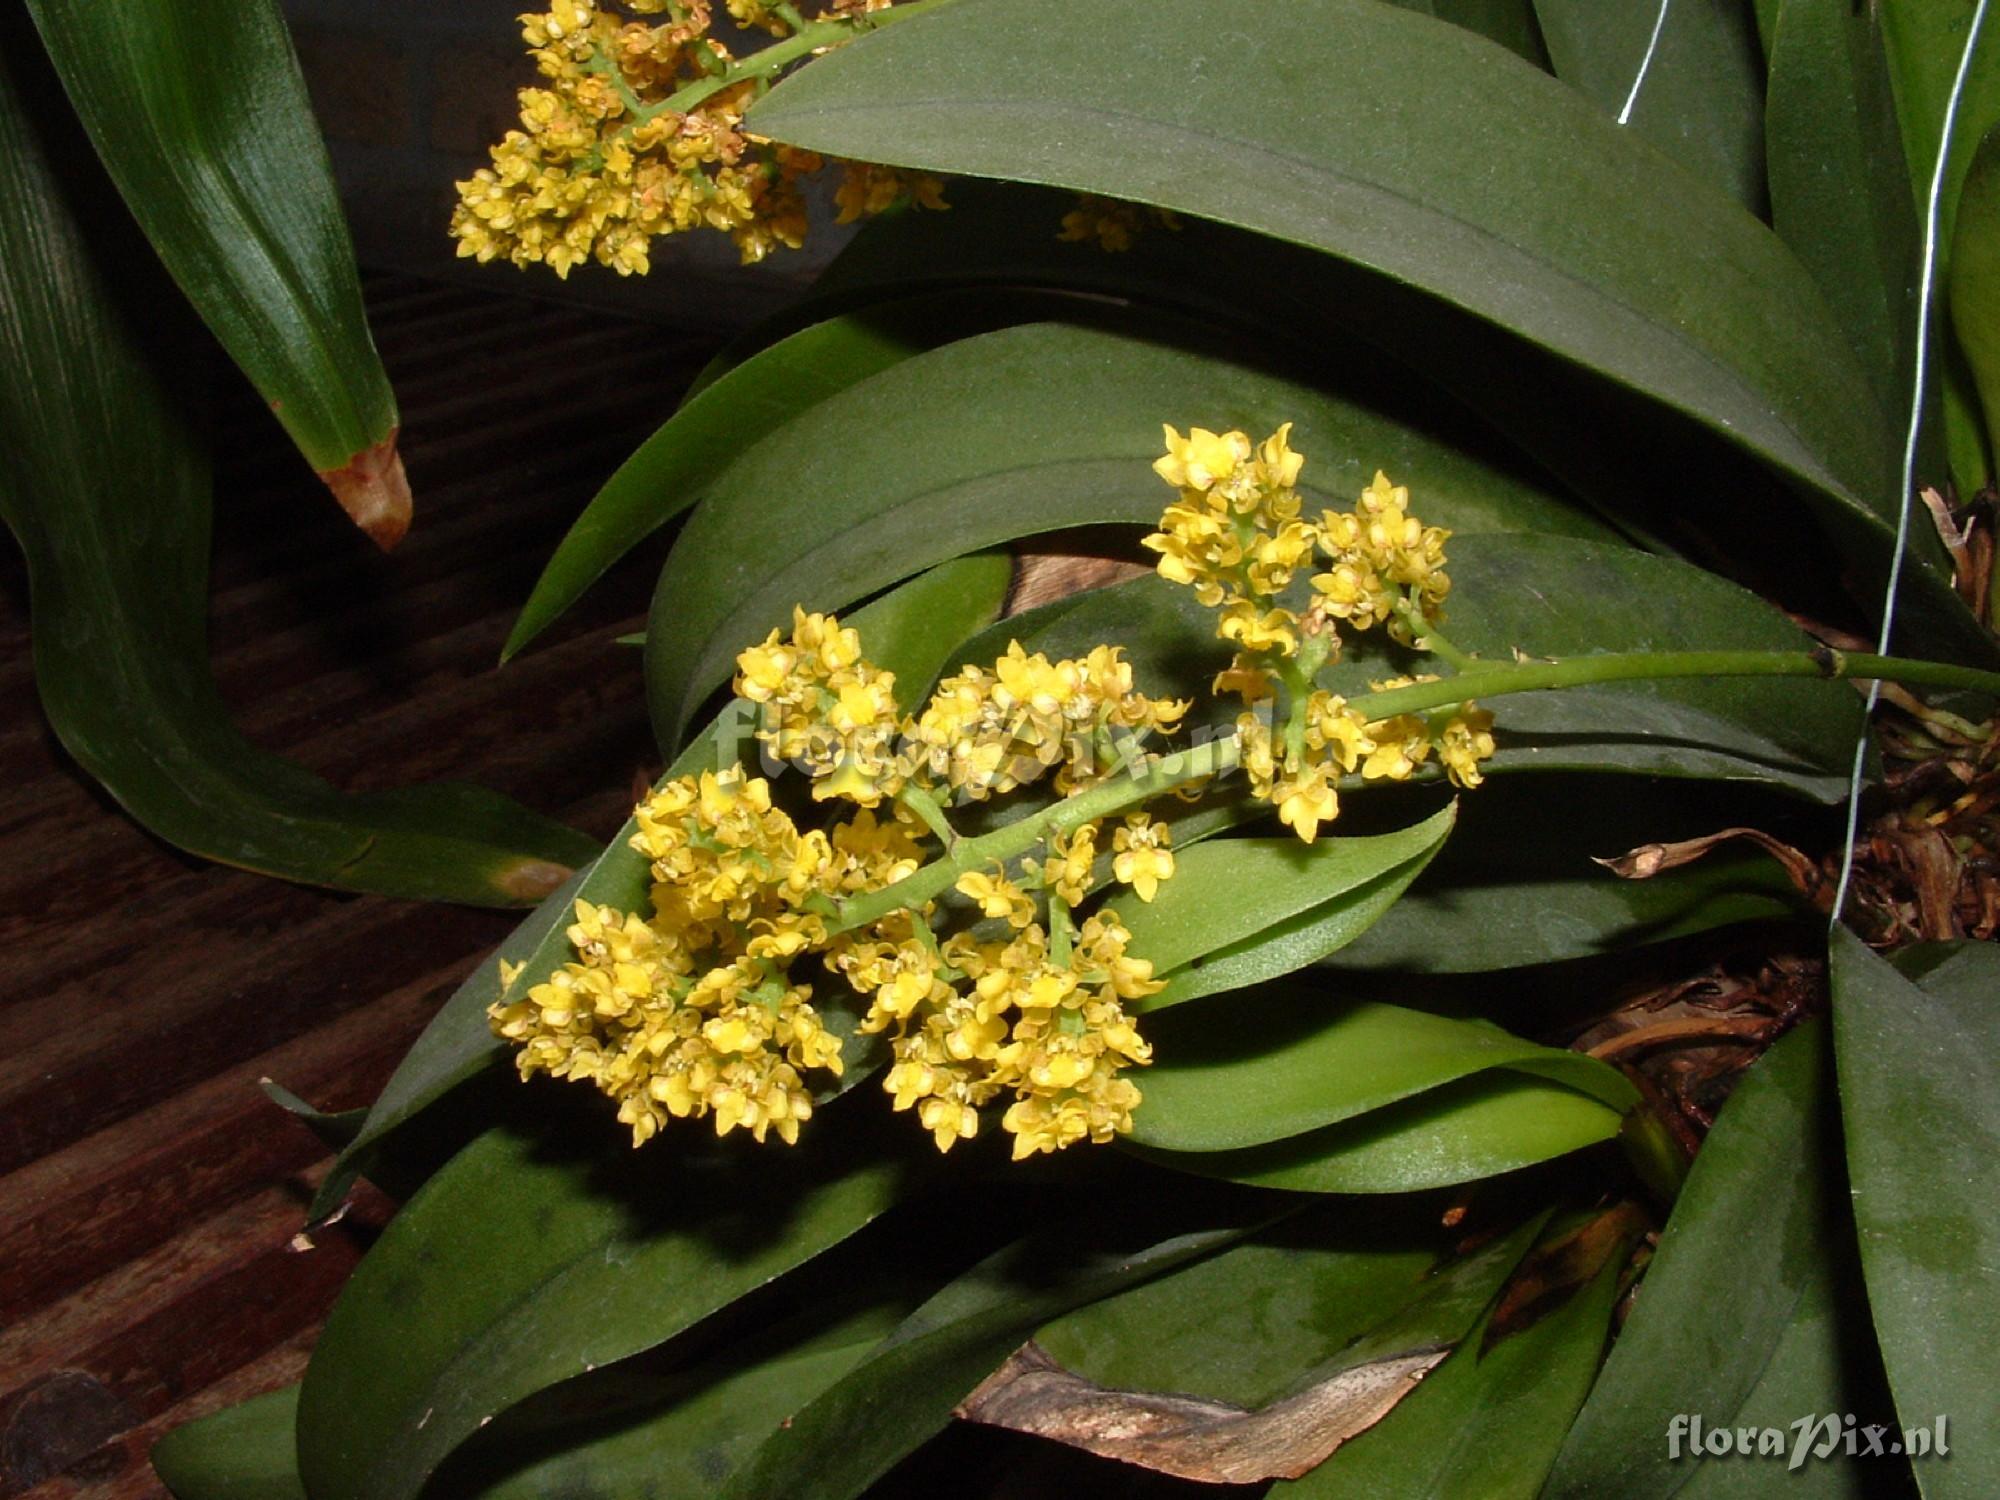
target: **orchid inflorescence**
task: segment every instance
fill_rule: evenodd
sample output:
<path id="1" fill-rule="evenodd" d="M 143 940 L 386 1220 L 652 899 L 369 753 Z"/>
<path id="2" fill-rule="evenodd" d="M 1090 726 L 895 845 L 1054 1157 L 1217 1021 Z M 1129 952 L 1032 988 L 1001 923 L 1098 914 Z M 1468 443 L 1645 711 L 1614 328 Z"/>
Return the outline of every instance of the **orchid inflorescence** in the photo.
<path id="1" fill-rule="evenodd" d="M 1452 781 L 1471 787 L 1493 748 L 1489 716 L 1468 703 L 1377 719 L 1312 682 L 1340 650 L 1338 630 L 1383 627 L 1407 646 L 1439 644 L 1446 533 L 1408 515 L 1407 493 L 1378 474 L 1353 510 L 1304 519 L 1288 425 L 1254 448 L 1245 434 L 1166 430 L 1166 454 L 1154 467 L 1179 493 L 1146 543 L 1165 578 L 1193 588 L 1237 653 L 1214 687 L 1244 700 L 1229 749 L 1160 784 L 1149 740 L 1176 732 L 1190 705 L 1141 693 L 1118 646 L 1059 661 L 1014 644 L 991 665 L 963 665 L 913 714 L 899 710 L 894 674 L 869 662 L 855 629 L 808 611 L 739 656 L 734 693 L 755 710 L 764 747 L 810 775 L 812 801 L 846 804 L 847 816 L 807 829 L 774 799 L 771 781 L 737 768 L 668 780 L 637 807 L 631 845 L 651 862 L 651 912 L 625 913 L 578 900 L 568 936 L 577 956 L 543 982 L 490 1008 L 494 1030 L 517 1045 L 519 1070 L 594 1083 L 641 1144 L 672 1118 L 712 1118 L 717 1130 L 793 1141 L 815 1105 L 807 1075 L 842 1076 L 844 1035 L 814 1004 L 816 986 L 843 985 L 866 1003 L 834 1008 L 855 1032 L 888 1039 L 884 1089 L 946 1149 L 979 1131 L 984 1108 L 998 1103 L 1017 1158 L 1128 1132 L 1142 1094 L 1127 1074 L 1151 1058 L 1132 1011 L 1162 986 L 1114 909 L 1081 910 L 1109 883 L 1150 902 L 1175 871 L 1170 828 L 1139 805 L 1240 761 L 1252 789 L 1306 843 L 1337 813 L 1336 780 L 1407 780 L 1434 752 Z M 973 860 L 979 844 L 952 831 L 947 806 L 1003 798 L 1047 781 L 1057 800 L 1017 820 L 1013 859 Z M 1306 602 L 1286 603 L 1295 575 L 1317 563 Z"/>

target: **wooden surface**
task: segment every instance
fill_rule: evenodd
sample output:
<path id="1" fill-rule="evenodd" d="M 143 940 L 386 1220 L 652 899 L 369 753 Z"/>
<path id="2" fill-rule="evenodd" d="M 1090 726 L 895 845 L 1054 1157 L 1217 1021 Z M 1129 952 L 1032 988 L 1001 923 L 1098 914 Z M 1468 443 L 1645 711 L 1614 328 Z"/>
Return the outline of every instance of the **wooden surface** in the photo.
<path id="1" fill-rule="evenodd" d="M 0 1496 L 157 1496 L 146 1450 L 170 1426 L 296 1379 L 337 1289 L 388 1210 L 373 1197 L 309 1249 L 291 1245 L 326 1155 L 306 1129 L 265 1100 L 256 1083 L 268 1075 L 326 1109 L 366 1103 L 438 1002 L 516 918 L 497 913 L 312 891 L 186 859 L 134 826 L 62 756 L 33 698 L 25 578 L 11 547 L 0 568 L 0 1000 L 9 1065 L 0 1071 Z M 529 654 L 503 670 L 494 665 L 509 624 L 555 541 L 601 480 L 668 412 L 710 348 L 654 327 L 395 278 L 369 283 L 377 336 L 401 399 L 417 520 L 404 547 L 384 558 L 348 525 L 250 393 L 218 372 L 218 527 L 211 631 L 215 673 L 247 735 L 353 790 L 445 776 L 483 782 L 602 837 L 624 816 L 634 775 L 653 771 L 636 655 L 613 638 L 639 628 L 658 547 L 616 572 Z"/>

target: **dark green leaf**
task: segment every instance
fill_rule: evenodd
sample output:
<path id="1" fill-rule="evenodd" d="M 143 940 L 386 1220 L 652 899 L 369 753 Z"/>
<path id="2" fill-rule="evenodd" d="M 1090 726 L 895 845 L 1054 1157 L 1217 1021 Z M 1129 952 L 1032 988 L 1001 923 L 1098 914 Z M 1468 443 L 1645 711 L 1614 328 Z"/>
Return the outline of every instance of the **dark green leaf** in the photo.
<path id="1" fill-rule="evenodd" d="M 1611 1139 L 1618 1134 L 1624 1116 L 1595 1098 L 1507 1068 L 1474 1075 L 1337 1124 L 1262 1146 L 1227 1152 L 1172 1152 L 1134 1146 L 1148 1160 L 1183 1171 L 1292 1191 L 1339 1193 L 1400 1193 L 1451 1185 L 1504 1173 Z"/>
<path id="2" fill-rule="evenodd" d="M 171 1431 L 151 1451 L 153 1467 L 176 1500 L 308 1500 L 299 1472 L 295 1444 L 295 1417 L 300 1388 L 292 1386 L 240 1404 Z"/>
<path id="3" fill-rule="evenodd" d="M 552 555 L 502 650 L 503 661 L 517 654 L 639 541 L 702 498 L 707 484 L 742 451 L 820 401 L 924 349 L 1005 321 L 1003 310 L 1019 303 L 943 294 L 877 307 L 817 324 L 761 350 L 701 388 L 619 468 L 584 510 Z"/>
<path id="4" fill-rule="evenodd" d="M 1894 547 L 1888 524 L 1830 494 L 1785 481 L 1715 431 L 1615 387 L 1488 322 L 1333 258 L 1224 225 L 1185 218 L 1179 232 L 1144 233 L 1129 252 L 1115 256 L 1056 240 L 1051 230 L 1069 200 L 1059 193 L 1012 183 L 967 181 L 954 185 L 951 213 L 906 215 L 869 225 L 822 279 L 807 307 L 849 308 L 923 287 L 1033 284 L 1166 306 L 1251 332 L 1271 349 L 1300 349 L 1323 369 L 1367 368 L 1369 385 L 1398 391 L 1391 409 L 1435 428 L 1459 402 L 1626 535 L 1706 561 L 1719 558 L 1791 609 L 1829 619 L 1881 599 Z M 1939 571 L 1915 570 L 1904 578 L 1898 637 L 1917 654 L 1993 659 L 1993 643 Z M 1440 432 L 1456 445 L 1481 451 L 1479 429 L 1459 421 Z M 1542 518 L 1523 529 L 1581 534 L 1576 514 L 1559 527 Z M 1211 274 L 1218 263 L 1233 267 L 1227 279 Z"/>
<path id="5" fill-rule="evenodd" d="M 1111 904 L 1132 935 L 1131 952 L 1150 961 L 1168 988 L 1144 1001 L 1143 1010 L 1156 1011 L 1202 995 L 1241 987 L 1303 967 L 1359 936 L 1407 887 L 1447 838 L 1455 817 L 1455 803 L 1408 829 L 1373 837 L 1326 837 L 1309 846 L 1294 837 L 1213 841 L 1178 853 L 1174 878 L 1162 884 L 1150 904 L 1127 892 Z"/>
<path id="6" fill-rule="evenodd" d="M 1066 1315 L 1036 1331 L 1035 1341 L 1063 1367 L 1111 1389 L 1184 1393 L 1254 1409 L 1278 1398 L 1356 1339 L 1392 1318 L 1428 1291 L 1427 1275 L 1446 1247 L 1432 1206 L 1412 1201 L 1408 1212 L 1329 1199 L 1262 1231 L 1243 1243 Z"/>
<path id="7" fill-rule="evenodd" d="M 1919 215 L 1925 210 L 1953 85 L 1977 6 L 1977 0 L 1884 0 L 1879 8 L 1912 193 Z M 1971 165 L 1976 144 L 2000 118 L 2000 47 L 1990 21 L 1971 64 L 1959 105 L 1941 192 L 1937 270 L 1939 287 L 1950 285 L 1950 261 L 1962 184 Z M 1942 361 L 1943 408 L 1951 472 L 1961 498 L 1973 495 L 1994 473 L 1972 374 L 1949 346 Z"/>
<path id="8" fill-rule="evenodd" d="M 882 1212 L 901 1194 L 906 1168 L 877 1132 L 823 1122 L 792 1149 L 730 1141 L 702 1148 L 693 1129 L 662 1149 L 634 1153 L 602 1109 L 584 1110 L 554 1097 L 567 1086 L 548 1083 L 541 1094 L 549 1128 L 532 1132 L 497 1126 L 456 1156 L 402 1209 L 350 1282 L 317 1345 L 299 1404 L 300 1469 L 317 1500 L 414 1496 L 440 1461 L 490 1419 L 546 1387 L 663 1343 L 717 1310 L 840 1241 Z"/>
<path id="9" fill-rule="evenodd" d="M 1845 1145 L 1868 1302 L 1902 1423 L 1914 1429 L 1948 1416 L 1949 1459 L 1914 1464 L 1925 1496 L 1989 1496 L 2000 1491 L 2000 1411 L 1989 1382 L 1992 1351 L 2000 1341 L 2000 1224 L 2000 1008 L 2000 947 L 1972 940 L 1954 945 L 1945 959 L 1918 949 L 1892 966 L 1842 927 L 1832 938 L 1833 1016 Z"/>
<path id="10" fill-rule="evenodd" d="M 443 784 L 356 796 L 342 795 L 302 768 L 255 749 L 234 731 L 205 665 L 210 498 L 207 459 L 183 400 L 191 385 L 175 305 L 88 157 L 62 136 L 53 89 L 17 19 L 7 24 L 0 80 L 0 511 L 28 557 L 37 681 L 43 704 L 66 750 L 153 834 L 204 858 L 335 888 L 496 905 L 531 905 L 592 851 L 589 839 L 475 787 Z"/>
<path id="11" fill-rule="evenodd" d="M 722 1478 L 783 1422 L 867 1357 L 911 1310 L 919 1295 L 882 1297 L 845 1313 L 821 1303 L 771 1329 L 726 1339 L 718 1352 L 653 1380 L 664 1389 L 637 1407 L 598 1417 L 570 1412 L 557 1398 L 529 1432 L 503 1421 L 470 1442 L 438 1477 L 434 1491 L 481 1500 L 539 1500 L 554 1493 L 568 1500 L 684 1500 L 712 1493 Z M 636 1384 L 629 1364 L 603 1374 Z"/>
<path id="12" fill-rule="evenodd" d="M 1764 69 L 1753 13 L 1746 0 L 1704 0 L 1690 4 L 1604 4 L 1597 0 L 1533 0 L 1556 76 L 1593 99 L 1604 112 L 1706 182 L 1731 195 L 1753 214 L 1765 206 Z"/>
<path id="13" fill-rule="evenodd" d="M 1588 1284 L 1575 1290 L 1562 1305 L 1524 1328 L 1489 1343 L 1491 1314 L 1465 1338 L 1451 1356 L 1379 1423 L 1346 1444 L 1302 1480 L 1274 1487 L 1273 1496 L 1401 1499 L 1417 1495 L 1464 1495 L 1489 1500 L 1534 1500 L 1569 1424 L 1588 1392 L 1603 1349 L 1624 1257 L 1615 1254 Z"/>
<path id="14" fill-rule="evenodd" d="M 1115 1214 L 1082 1215 L 1017 1242 L 971 1269 L 930 1299 L 861 1363 L 773 1432 L 718 1491 L 718 1500 L 845 1500 L 860 1493 L 900 1458 L 946 1424 L 954 1407 L 1040 1325 L 1068 1310 L 1138 1283 L 1233 1242 L 1272 1208 L 1254 1199 L 1223 1215 L 1220 1228 L 1206 1226 L 1156 1241 L 1159 1222 L 1194 1216 L 1152 1204 L 1118 1203 Z"/>
<path id="15" fill-rule="evenodd" d="M 1963 184 L 1951 258 L 1949 301 L 1952 323 L 1977 399 L 1990 452 L 2000 452 L 2000 124 L 1981 138 Z"/>
<path id="16" fill-rule="evenodd" d="M 1266 432 L 1292 420 L 1294 446 L 1311 456 L 1304 479 L 1309 502 L 1349 504 L 1379 465 L 1422 485 L 1439 522 L 1470 531 L 1530 526 L 1563 508 L 1520 481 L 1370 406 L 1243 364 L 1191 325 L 1153 321 L 1128 334 L 1074 324 L 1034 324 L 968 339 L 916 356 L 821 403 L 746 452 L 711 482 L 706 503 L 691 517 L 662 575 L 649 629 L 647 668 L 655 726 L 663 744 L 676 745 L 699 702 L 726 678 L 736 652 L 789 618 L 794 605 L 833 610 L 945 557 L 1032 533 L 1094 522 L 1155 523 L 1171 494 L 1152 472 L 1163 421 Z M 814 506 L 803 524 L 794 512 L 800 473 L 812 474 Z"/>
<path id="17" fill-rule="evenodd" d="M 1194 1152 L 1232 1151 L 1305 1134 L 1489 1070 L 1512 1070 L 1566 1085 L 1622 1112 L 1638 1101 L 1633 1088 L 1615 1069 L 1581 1054 L 1533 1044 L 1483 1020 L 1459 1020 L 1375 1002 L 1332 998 L 1318 978 L 1205 1005 L 1148 1026 L 1157 1058 L 1140 1079 L 1145 1099 L 1135 1114 L 1134 1143 L 1163 1150 Z"/>
<path id="18" fill-rule="evenodd" d="M 754 128 L 799 145 L 912 167 L 1039 182 L 1146 202 L 1251 228 L 1345 257 L 1422 288 L 1712 425 L 1823 491 L 1882 536 L 1895 512 L 1894 437 L 1852 354 L 1804 271 L 1763 225 L 1693 179 L 1677 173 L 1583 97 L 1470 34 L 1397 8 L 1358 0 L 1303 7 L 1277 0 L 1238 0 L 1221 30 L 1205 0 L 983 0 L 886 28 L 797 73 L 752 111 Z"/>
<path id="19" fill-rule="evenodd" d="M 337 1208 L 381 1141 L 462 1085 L 499 1063 L 508 1049 L 490 1030 L 486 1012 L 508 994 L 524 994 L 572 958 L 567 932 L 578 899 L 628 912 L 644 905 L 649 880 L 647 862 L 628 843 L 637 826 L 629 817 L 597 857 L 542 903 L 448 999 L 408 1052 L 316 1194 L 311 1215 L 320 1218 Z M 897 674 L 899 696 L 925 692 L 956 644 L 999 613 L 1011 568 L 1005 557 L 977 554 L 953 560 L 910 581 L 858 611 L 853 622 L 866 632 L 879 664 Z M 665 771 L 662 781 L 743 764 L 756 751 L 749 722 L 740 714 L 726 712 Z M 501 983 L 502 966 L 516 966 L 511 985 Z"/>
<path id="20" fill-rule="evenodd" d="M 1812 1464 L 1810 1476 L 1787 1474 L 1785 1462 L 1767 1458 L 1713 1460 L 1668 1446 L 1675 1418 L 1699 1415 L 1710 1429 L 1745 1425 L 1785 1427 L 1804 1416 L 1865 1410 L 1843 1371 L 1855 1358 L 1842 1350 L 1862 1320 L 1840 1263 L 1851 1258 L 1851 1222 L 1841 1204 L 1838 1156 L 1828 1117 L 1827 1039 L 1823 1025 L 1804 1026 L 1772 1049 L 1736 1089 L 1696 1159 L 1611 1357 L 1567 1439 L 1545 1494 L 1552 1500 L 1615 1495 L 1643 1500 L 1647 1497 L 1784 1493 L 1859 1493 L 1839 1460 Z"/>
<path id="21" fill-rule="evenodd" d="M 1547 66 L 1548 57 L 1532 0 L 1390 0 L 1402 7 L 1460 26 L 1498 43 L 1539 68 Z"/>
<path id="22" fill-rule="evenodd" d="M 1919 230 L 1908 187 L 1878 14 L 1874 8 L 1823 4 L 1815 0 L 1789 0 L 1780 13 L 1772 43 L 1766 124 L 1773 224 L 1814 275 L 1890 411 L 1906 405 L 1912 380 Z"/>
<path id="23" fill-rule="evenodd" d="M 1768 801 L 1720 806 L 1711 789 L 1677 798 L 1664 786 L 1637 800 L 1627 787 L 1604 779 L 1569 775 L 1531 778 L 1497 777 L 1461 798 L 1460 823 L 1452 839 L 1403 897 L 1357 941 L 1323 962 L 1346 973 L 1389 971 L 1438 974 L 1490 971 L 1584 959 L 1737 923 L 1797 916 L 1803 905 L 1779 864 L 1762 853 L 1718 851 L 1692 864 L 1642 880 L 1621 880 L 1593 861 L 1651 842 L 1696 836 L 1773 813 Z"/>
<path id="24" fill-rule="evenodd" d="M 366 325 L 351 242 L 283 17 L 275 0 L 136 0 L 110 7 L 85 0 L 29 0 L 30 11 L 83 124 L 131 210 L 179 285 L 355 520 L 383 545 L 392 545 L 408 524 L 409 496 L 395 452 L 397 409 Z"/>

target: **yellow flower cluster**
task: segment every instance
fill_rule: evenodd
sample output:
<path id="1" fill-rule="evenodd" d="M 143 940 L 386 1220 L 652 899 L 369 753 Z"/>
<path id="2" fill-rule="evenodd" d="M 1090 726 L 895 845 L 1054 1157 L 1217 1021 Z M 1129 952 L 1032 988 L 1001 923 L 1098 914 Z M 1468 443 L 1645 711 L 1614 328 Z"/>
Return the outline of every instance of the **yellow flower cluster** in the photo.
<path id="1" fill-rule="evenodd" d="M 550 266 L 560 277 L 590 258 L 623 274 L 646 273 L 652 238 L 703 227 L 730 234 L 746 264 L 782 247 L 799 248 L 809 227 L 799 179 L 822 168 L 822 158 L 761 139 L 742 130 L 743 113 L 763 80 L 754 70 L 733 69 L 731 53 L 712 33 L 711 0 L 623 0 L 627 15 L 598 0 L 550 0 L 550 10 L 522 15 L 523 35 L 545 85 L 520 91 L 520 124 L 491 149 L 491 164 L 458 184 L 459 201 L 450 225 L 460 256 Z M 908 194 L 929 206 L 942 206 L 937 180 L 849 163 L 850 180 L 842 189 L 843 211 L 876 212 Z M 726 0 L 737 22 L 784 35 L 792 7 Z M 833 0 L 819 18 L 855 18 L 884 7 L 887 0 Z M 657 25 L 636 17 L 665 14 Z"/>
<path id="2" fill-rule="evenodd" d="M 968 930 L 937 942 L 923 914 L 903 911 L 838 944 L 834 963 L 870 1002 L 861 1030 L 892 1033 L 893 1063 L 884 1081 L 897 1110 L 913 1109 L 941 1151 L 978 1132 L 980 1108 L 1002 1097 L 1012 1098 L 1002 1118 L 1016 1159 L 1127 1131 L 1141 1092 L 1121 1071 L 1148 1062 L 1151 1054 L 1122 1005 L 1159 990 L 1148 963 L 1125 954 L 1129 933 L 1115 917 L 1099 913 L 1083 922 L 1064 959 L 1055 955 L 1040 924 L 1015 920 L 1026 900 L 1021 892 L 1001 893 L 980 877 L 964 877 L 959 889 L 976 893 L 982 909 L 1011 919 L 1007 935 L 984 940 Z"/>
<path id="3" fill-rule="evenodd" d="M 1494 754 L 1490 714 L 1469 703 L 1433 716 L 1399 715 L 1375 721 L 1311 681 L 1319 666 L 1339 657 L 1338 620 L 1358 631 L 1382 624 L 1406 647 L 1426 644 L 1417 627 L 1436 627 L 1450 586 L 1443 552 L 1449 534 L 1408 514 L 1409 493 L 1378 472 L 1351 512 L 1324 510 L 1316 521 L 1306 519 L 1296 486 L 1304 459 L 1289 445 L 1290 423 L 1258 445 L 1242 432 L 1164 429 L 1166 451 L 1153 468 L 1179 494 L 1144 545 L 1160 554 L 1157 572 L 1194 589 L 1199 600 L 1219 613 L 1217 634 L 1239 648 L 1214 688 L 1240 696 L 1246 707 L 1236 726 L 1254 795 L 1274 803 L 1281 819 L 1308 843 L 1337 815 L 1339 778 L 1406 780 L 1435 750 L 1450 779 L 1462 786 L 1478 785 L 1481 761 Z M 1302 612 L 1281 602 L 1298 573 L 1320 561 L 1326 568 L 1310 577 L 1310 601 Z M 1284 697 L 1282 727 L 1260 710 Z M 1379 690 L 1414 680 L 1373 684 Z"/>
<path id="4" fill-rule="evenodd" d="M 1080 659 L 1054 661 L 1015 645 L 988 669 L 969 664 L 943 681 L 919 716 L 897 717 L 892 676 L 862 659 L 857 635 L 829 617 L 795 609 L 791 635 L 774 630 L 765 642 L 740 654 L 735 692 L 762 707 L 760 738 L 779 756 L 796 762 L 815 778 L 814 798 L 840 797 L 871 807 L 911 782 L 976 800 L 1005 794 L 1054 770 L 1056 787 L 1067 794 L 1116 771 L 1146 734 L 1175 729 L 1188 705 L 1140 694 L 1118 647 L 1099 646 Z"/>
<path id="5" fill-rule="evenodd" d="M 796 610 L 792 628 L 739 655 L 736 693 L 761 709 L 760 740 L 810 772 L 815 800 L 840 799 L 857 808 L 847 821 L 804 831 L 773 801 L 769 782 L 733 771 L 670 781 L 637 807 L 632 845 L 650 861 L 652 913 L 626 914 L 580 902 L 568 934 L 578 956 L 522 998 L 492 1006 L 494 1030 L 519 1046 L 518 1070 L 589 1082 L 614 1099 L 639 1144 L 671 1118 L 713 1118 L 719 1134 L 738 1128 L 791 1141 L 813 1109 L 804 1071 L 842 1072 L 841 1042 L 811 1006 L 813 973 L 832 970 L 871 999 L 861 1029 L 894 1034 L 887 1089 L 944 1147 L 977 1131 L 979 1107 L 1004 1097 L 1018 1156 L 1126 1130 L 1139 1090 L 1118 1074 L 1149 1057 L 1121 1003 L 1152 992 L 1149 964 L 1126 955 L 1127 930 L 1101 913 L 1072 933 L 1070 912 L 1094 887 L 1100 825 L 1050 835 L 1031 891 L 1001 868 L 959 874 L 965 926 L 941 940 L 932 935 L 933 900 L 847 931 L 835 923 L 843 902 L 903 881 L 922 865 L 930 832 L 909 799 L 945 789 L 979 798 L 1053 773 L 1066 790 L 1103 778 L 1139 736 L 1175 725 L 1184 707 L 1137 693 L 1129 666 L 1112 647 L 1060 662 L 1013 647 L 989 669 L 969 666 L 944 682 L 920 716 L 898 716 L 892 675 L 866 660 L 857 633 L 833 617 Z M 1150 901 L 1175 868 L 1168 829 L 1139 812 L 1112 833 L 1112 875 Z"/>
<path id="6" fill-rule="evenodd" d="M 1181 226 L 1178 217 L 1169 210 L 1091 194 L 1080 194 L 1075 208 L 1063 216 L 1058 239 L 1067 242 L 1093 243 L 1105 253 L 1120 253 L 1130 249 L 1135 239 L 1150 222 L 1178 232 Z"/>
<path id="7" fill-rule="evenodd" d="M 813 1104 L 800 1070 L 842 1071 L 841 1043 L 810 1006 L 811 986 L 791 980 L 793 961 L 827 942 L 824 921 L 809 908 L 815 897 L 889 882 L 916 866 L 914 846 L 892 826 L 802 832 L 770 800 L 769 783 L 735 772 L 678 779 L 663 786 L 638 808 L 632 846 L 651 860 L 654 910 L 647 918 L 578 901 L 568 936 L 578 956 L 521 999 L 496 1003 L 488 1013 L 496 1033 L 521 1045 L 516 1064 L 524 1078 L 538 1072 L 591 1083 L 619 1103 L 619 1118 L 642 1144 L 669 1118 L 713 1118 L 719 1135 L 741 1127 L 761 1141 L 769 1130 L 792 1142 Z"/>

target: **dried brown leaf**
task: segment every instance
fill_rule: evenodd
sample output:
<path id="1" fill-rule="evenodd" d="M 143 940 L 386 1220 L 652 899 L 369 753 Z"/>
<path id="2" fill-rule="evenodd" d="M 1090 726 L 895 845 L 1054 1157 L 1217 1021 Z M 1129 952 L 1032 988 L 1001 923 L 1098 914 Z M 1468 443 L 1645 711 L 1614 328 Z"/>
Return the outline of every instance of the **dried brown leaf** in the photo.
<path id="1" fill-rule="evenodd" d="M 1342 1444 L 1380 1420 L 1450 1352 L 1446 1346 L 1419 1350 L 1346 1369 L 1297 1393 L 1255 1410 L 1194 1397 L 1110 1389 L 1068 1371 L 1031 1340 L 968 1397 L 956 1414 L 973 1421 L 1045 1437 L 1106 1457 L 1187 1479 L 1216 1483 L 1244 1483 L 1300 1476 L 1322 1462 Z"/>
<path id="2" fill-rule="evenodd" d="M 1740 838 L 1752 842 L 1779 861 L 1796 887 L 1804 894 L 1818 902 L 1822 898 L 1823 875 L 1816 865 L 1806 854 L 1760 830 L 1749 827 L 1734 827 L 1700 838 L 1674 842 L 1643 844 L 1620 856 L 1593 860 L 1623 879 L 1634 880 L 1649 879 L 1661 873 L 1698 861 L 1724 842 Z"/>

